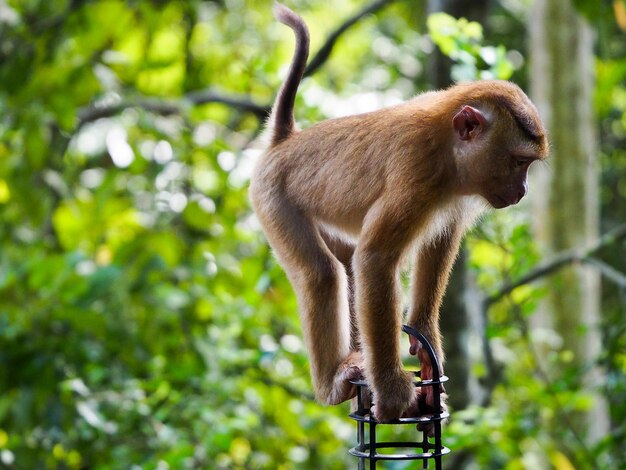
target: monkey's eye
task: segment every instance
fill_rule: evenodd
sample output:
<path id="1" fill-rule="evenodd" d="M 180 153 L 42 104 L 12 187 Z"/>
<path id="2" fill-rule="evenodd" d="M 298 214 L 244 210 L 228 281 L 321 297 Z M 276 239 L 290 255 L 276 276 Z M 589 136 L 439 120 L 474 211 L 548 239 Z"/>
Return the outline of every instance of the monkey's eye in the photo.
<path id="1" fill-rule="evenodd" d="M 531 157 L 519 156 L 515 156 L 514 154 L 513 158 L 516 166 L 519 167 L 529 166 L 534 160 L 535 159 Z"/>

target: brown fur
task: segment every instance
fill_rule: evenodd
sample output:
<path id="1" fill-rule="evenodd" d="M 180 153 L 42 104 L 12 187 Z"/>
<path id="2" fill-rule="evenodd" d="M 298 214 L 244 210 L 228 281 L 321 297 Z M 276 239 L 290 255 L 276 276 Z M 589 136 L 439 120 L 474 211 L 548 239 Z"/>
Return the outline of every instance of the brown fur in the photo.
<path id="1" fill-rule="evenodd" d="M 289 77 L 279 93 L 271 120 L 272 144 L 257 165 L 250 187 L 251 200 L 264 230 L 297 295 L 304 334 L 311 357 L 311 371 L 318 399 L 327 403 L 337 403 L 353 397 L 355 391 L 346 382 L 364 372 L 374 391 L 375 416 L 383 421 L 396 418 L 415 404 L 416 398 L 410 375 L 402 369 L 399 346 L 402 306 L 398 276 L 403 255 L 417 244 L 417 260 L 408 322 L 430 339 L 440 359 L 444 360 L 439 330 L 439 307 L 463 233 L 487 203 L 497 208 L 516 203 L 526 192 L 526 173 L 531 161 L 545 158 L 547 151 L 545 132 L 535 108 L 518 86 L 504 81 L 485 81 L 458 85 L 445 90 L 423 94 L 406 103 L 365 114 L 324 121 L 298 132 L 293 124 L 293 99 L 308 51 L 308 32 L 300 17 L 279 5 L 276 16 L 295 30 L 298 45 Z M 433 371 L 421 355 L 424 379 Z M 417 353 L 420 345 L 412 342 L 411 353 Z M 463 139 L 456 127 L 468 130 Z M 479 124 L 466 116 L 480 116 Z"/>

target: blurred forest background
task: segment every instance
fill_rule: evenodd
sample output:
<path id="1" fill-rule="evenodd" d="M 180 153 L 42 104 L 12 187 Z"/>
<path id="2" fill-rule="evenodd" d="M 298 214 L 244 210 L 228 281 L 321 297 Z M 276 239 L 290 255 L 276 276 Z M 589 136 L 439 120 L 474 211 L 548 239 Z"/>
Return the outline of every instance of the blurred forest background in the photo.
<path id="1" fill-rule="evenodd" d="M 258 137 L 293 50 L 293 33 L 273 19 L 269 0 L 106 0 L 0 0 L 0 469 L 356 468 L 346 450 L 355 444 L 355 425 L 347 418 L 348 406 L 322 407 L 314 403 L 293 293 L 271 254 L 249 206 L 246 189 L 250 172 L 263 146 Z M 552 151 L 549 163 L 534 169 L 528 200 L 516 207 L 488 215 L 466 239 L 442 313 L 453 418 L 443 440 L 454 452 L 444 459 L 447 468 L 512 469 L 626 469 L 626 229 L 626 3 L 622 0 L 378 0 L 371 3 L 348 0 L 290 0 L 287 4 L 302 14 L 311 28 L 313 60 L 297 98 L 296 115 L 302 127 L 326 118 L 378 108 L 455 81 L 494 77 L 514 80 L 531 94 L 550 128 Z M 415 468 L 407 463 L 384 468 Z"/>

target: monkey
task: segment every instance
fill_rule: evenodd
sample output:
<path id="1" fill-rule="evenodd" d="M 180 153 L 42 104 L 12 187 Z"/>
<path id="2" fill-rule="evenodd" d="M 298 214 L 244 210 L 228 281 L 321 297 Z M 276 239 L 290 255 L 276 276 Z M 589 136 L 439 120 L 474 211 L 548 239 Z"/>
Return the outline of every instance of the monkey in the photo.
<path id="1" fill-rule="evenodd" d="M 301 17 L 278 2 L 274 7 L 275 17 L 294 31 L 296 43 L 291 65 L 276 98 L 267 125 L 268 146 L 256 164 L 249 186 L 250 201 L 271 248 L 295 290 L 316 398 L 324 404 L 337 404 L 355 397 L 357 388 L 349 381 L 365 377 L 373 393 L 372 417 L 384 423 L 406 416 L 418 416 L 420 403 L 433 406 L 432 387 L 417 388 L 413 386 L 414 376 L 403 368 L 400 352 L 400 335 L 403 312 L 399 274 L 407 260 L 414 259 L 408 325 L 421 332 L 431 343 L 441 366 L 444 359 L 439 323 L 439 309 L 464 233 L 487 208 L 501 209 L 518 203 L 528 192 L 527 175 L 531 163 L 548 158 L 547 134 L 535 106 L 521 89 L 512 82 L 493 80 L 457 84 L 443 90 L 426 92 L 397 105 L 362 114 L 326 120 L 301 130 L 295 124 L 294 112 L 296 93 L 304 74 L 309 50 L 309 30 Z M 422 381 L 433 378 L 433 365 L 418 340 L 410 338 L 409 353 L 419 357 Z"/>

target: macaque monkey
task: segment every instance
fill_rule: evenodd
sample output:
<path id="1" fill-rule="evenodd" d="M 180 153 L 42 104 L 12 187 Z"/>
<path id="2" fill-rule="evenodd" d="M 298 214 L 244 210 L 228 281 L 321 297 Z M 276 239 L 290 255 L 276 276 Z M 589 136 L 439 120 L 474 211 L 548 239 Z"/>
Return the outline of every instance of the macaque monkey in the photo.
<path id="1" fill-rule="evenodd" d="M 373 392 L 372 414 L 382 423 L 404 416 L 416 416 L 424 404 L 432 406 L 432 387 L 414 388 L 413 375 L 403 369 L 400 354 L 402 311 L 399 271 L 408 254 L 414 256 L 415 266 L 412 281 L 412 299 L 407 324 L 421 332 L 430 342 L 443 365 L 443 353 L 439 328 L 439 307 L 464 232 L 485 207 L 502 208 L 518 203 L 527 193 L 527 171 L 532 162 L 546 158 L 548 148 L 546 133 L 534 105 L 517 85 L 504 81 L 483 81 L 460 84 L 442 91 L 428 92 L 399 105 L 363 114 L 327 120 L 301 131 L 296 128 L 293 111 L 297 89 L 305 69 L 309 46 L 308 28 L 301 18 L 283 5 L 275 4 L 275 17 L 295 31 L 296 48 L 288 75 L 279 92 L 269 122 L 269 146 L 256 167 L 250 186 L 251 201 L 269 242 L 296 292 L 317 400 L 334 405 L 356 396 L 356 387 L 349 380 L 365 376 Z M 420 358 L 423 379 L 433 378 L 432 364 L 417 340 L 411 338 L 410 353 Z"/>

